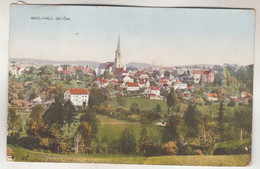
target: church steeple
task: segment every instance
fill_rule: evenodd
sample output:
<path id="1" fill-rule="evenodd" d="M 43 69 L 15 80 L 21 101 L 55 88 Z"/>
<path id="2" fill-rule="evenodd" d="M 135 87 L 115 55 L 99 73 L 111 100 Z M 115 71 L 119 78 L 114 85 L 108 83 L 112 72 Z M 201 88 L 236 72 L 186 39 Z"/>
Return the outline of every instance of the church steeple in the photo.
<path id="1" fill-rule="evenodd" d="M 119 33 L 118 40 L 117 51 L 120 51 L 120 35 Z"/>
<path id="2" fill-rule="evenodd" d="M 122 68 L 123 67 L 122 63 L 122 59 L 120 45 L 120 35 L 119 33 L 118 39 L 117 50 L 116 48 L 115 55 L 114 68 Z"/>

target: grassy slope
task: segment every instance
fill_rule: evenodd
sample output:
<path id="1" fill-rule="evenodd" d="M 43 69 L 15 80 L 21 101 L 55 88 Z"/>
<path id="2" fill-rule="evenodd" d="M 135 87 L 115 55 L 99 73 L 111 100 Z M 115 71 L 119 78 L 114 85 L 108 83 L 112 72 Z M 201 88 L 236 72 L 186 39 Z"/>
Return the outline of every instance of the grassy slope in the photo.
<path id="1" fill-rule="evenodd" d="M 148 98 L 140 97 L 134 97 L 130 98 L 124 98 L 125 100 L 125 106 L 123 107 L 130 108 L 131 104 L 133 103 L 137 103 L 140 109 L 146 109 L 150 110 L 154 108 L 157 105 L 155 104 L 159 104 L 160 105 L 163 112 L 167 112 L 168 110 L 167 104 L 165 100 L 152 100 Z M 109 101 L 111 105 L 115 107 L 117 106 L 117 102 L 116 99 L 112 99 Z"/>
<path id="2" fill-rule="evenodd" d="M 147 129 L 149 134 L 150 131 L 156 132 L 155 133 L 160 135 L 162 128 L 159 127 L 154 125 L 148 125 L 150 124 L 144 125 L 137 122 L 133 123 L 122 120 L 118 120 L 113 118 L 110 118 L 106 116 L 101 115 L 97 115 L 98 119 L 99 119 L 101 124 L 98 132 L 97 136 L 100 140 L 104 136 L 106 136 L 110 138 L 119 138 L 121 133 L 125 128 L 129 127 L 133 128 L 134 131 L 136 135 L 136 137 L 139 137 L 142 127 L 145 126 Z"/>
<path id="3" fill-rule="evenodd" d="M 204 155 L 200 156 L 167 156 L 145 157 L 132 155 L 118 154 L 77 154 L 65 155 L 37 152 L 11 146 L 13 150 L 14 156 L 14 161 L 20 161 L 43 162 L 54 162 L 77 163 L 98 163 L 131 164 L 143 164 L 166 165 L 190 165 L 213 166 L 247 166 L 250 161 L 250 155 L 236 155 L 208 156 Z"/>

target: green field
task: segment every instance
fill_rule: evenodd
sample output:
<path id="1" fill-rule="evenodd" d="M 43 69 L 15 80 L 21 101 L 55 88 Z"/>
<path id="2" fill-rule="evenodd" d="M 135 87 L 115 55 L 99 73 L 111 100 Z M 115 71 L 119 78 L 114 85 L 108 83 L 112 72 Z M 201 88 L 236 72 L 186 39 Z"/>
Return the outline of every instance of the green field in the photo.
<path id="1" fill-rule="evenodd" d="M 100 124 L 97 135 L 98 139 L 100 140 L 105 136 L 111 139 L 117 139 L 119 138 L 121 133 L 125 128 L 129 127 L 133 128 L 134 131 L 137 137 L 139 137 L 140 132 L 143 126 L 144 126 L 147 128 L 148 134 L 150 131 L 154 131 L 152 132 L 157 135 L 161 135 L 162 129 L 163 128 L 150 124 L 142 124 L 138 122 L 133 122 L 135 123 L 125 121 L 123 120 L 118 120 L 114 118 L 111 118 L 107 116 L 101 115 L 97 115 L 98 120 L 99 118 Z M 25 124 L 27 119 L 28 119 L 30 112 L 20 112 L 20 113 L 22 120 L 24 126 Z M 71 137 L 75 133 L 77 129 L 77 125 L 72 125 L 71 128 Z M 64 133 L 66 136 L 67 130 L 67 126 L 64 126 Z M 22 134 L 24 137 L 26 134 L 26 132 L 24 130 Z"/>
<path id="2" fill-rule="evenodd" d="M 127 97 L 122 99 L 126 100 L 125 101 L 125 103 L 124 107 L 129 108 L 130 108 L 131 104 L 133 103 L 137 103 L 139 107 L 140 110 L 144 109 L 149 110 L 153 109 L 156 105 L 157 104 L 159 104 L 160 105 L 163 112 L 167 112 L 168 110 L 168 109 L 167 105 L 166 100 L 154 100 L 144 97 Z M 117 105 L 117 101 L 116 99 L 112 99 L 108 102 L 114 107 L 118 106 Z"/>
<path id="3" fill-rule="evenodd" d="M 144 164 L 151 165 L 149 164 L 156 165 L 189 165 L 212 166 L 245 166 L 249 165 L 250 159 L 250 155 L 225 155 L 215 156 L 211 155 L 209 156 L 203 155 L 197 156 L 199 155 L 187 156 L 164 156 L 146 157 L 134 155 L 116 154 L 74 154 L 66 155 L 47 153 L 31 151 L 26 149 L 14 147 L 11 146 L 13 150 L 13 160 L 16 161 L 39 162 L 48 162 L 83 163 L 97 163 L 120 164 Z"/>
<path id="4" fill-rule="evenodd" d="M 101 139 L 105 136 L 112 138 L 118 139 L 119 138 L 121 133 L 125 128 L 129 127 L 133 128 L 134 132 L 138 139 L 143 126 L 147 128 L 148 133 L 152 131 L 153 131 L 153 134 L 160 135 L 161 135 L 162 129 L 163 128 L 150 124 L 146 124 L 144 125 L 138 122 L 131 123 L 123 120 L 119 120 L 105 116 L 101 115 L 97 115 L 97 117 L 100 121 L 100 127 L 98 131 L 97 137 L 100 139 Z"/>

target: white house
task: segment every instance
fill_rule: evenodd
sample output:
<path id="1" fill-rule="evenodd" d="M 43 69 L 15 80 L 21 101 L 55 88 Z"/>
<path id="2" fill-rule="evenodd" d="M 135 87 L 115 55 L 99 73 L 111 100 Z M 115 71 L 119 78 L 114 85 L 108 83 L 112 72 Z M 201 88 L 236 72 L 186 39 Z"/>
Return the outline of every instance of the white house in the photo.
<path id="1" fill-rule="evenodd" d="M 25 69 L 21 67 L 12 67 L 10 71 L 11 75 L 18 76 L 22 75 L 22 74 Z"/>
<path id="2" fill-rule="evenodd" d="M 121 75 L 121 80 L 125 82 L 124 83 L 130 82 L 133 83 L 134 82 L 134 78 L 130 75 L 123 75 L 122 77 Z"/>
<path id="3" fill-rule="evenodd" d="M 218 99 L 218 95 L 215 93 L 211 93 L 209 94 L 205 92 L 203 94 L 206 96 L 209 101 L 217 101 Z"/>
<path id="4" fill-rule="evenodd" d="M 102 79 L 98 78 L 95 82 L 98 86 L 98 88 L 103 88 L 107 87 L 108 83 L 109 84 L 108 80 L 104 79 Z"/>
<path id="5" fill-rule="evenodd" d="M 105 63 L 101 63 L 98 67 L 96 71 L 97 75 L 103 74 L 105 71 L 109 72 L 111 75 L 114 64 L 114 62 L 107 62 Z"/>
<path id="6" fill-rule="evenodd" d="M 63 66 L 58 65 L 58 66 L 54 68 L 59 72 L 63 71 L 65 70 L 61 67 Z"/>
<path id="7" fill-rule="evenodd" d="M 177 89 L 186 89 L 187 88 L 187 84 L 186 83 L 178 82 L 176 83 L 175 83 L 173 87 L 174 87 L 175 91 Z"/>
<path id="8" fill-rule="evenodd" d="M 82 106 L 85 101 L 86 105 L 88 105 L 89 95 L 89 91 L 88 93 L 87 89 L 83 88 L 76 89 L 72 88 L 74 89 L 68 89 L 64 94 L 64 99 L 65 101 L 70 100 L 74 106 Z"/>
<path id="9" fill-rule="evenodd" d="M 138 83 L 132 83 L 128 82 L 127 84 L 126 82 L 126 90 L 129 91 L 136 91 L 140 90 L 140 87 Z"/>
<path id="10" fill-rule="evenodd" d="M 151 86 L 149 87 L 145 90 L 145 94 L 150 95 L 150 94 L 154 94 L 156 96 L 160 96 L 160 91 L 159 87 L 155 86 Z"/>

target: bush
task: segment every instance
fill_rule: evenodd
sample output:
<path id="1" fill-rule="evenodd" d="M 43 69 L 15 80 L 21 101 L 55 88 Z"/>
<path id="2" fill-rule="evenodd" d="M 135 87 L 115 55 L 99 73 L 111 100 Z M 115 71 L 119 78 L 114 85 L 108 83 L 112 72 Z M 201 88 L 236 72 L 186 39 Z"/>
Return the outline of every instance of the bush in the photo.
<path id="1" fill-rule="evenodd" d="M 31 137 L 20 137 L 22 138 L 10 137 L 8 135 L 7 140 L 7 142 L 8 144 L 17 145 L 24 148 L 32 150 L 32 149 L 36 149 L 40 146 L 39 145 L 38 141 Z"/>
<path id="2" fill-rule="evenodd" d="M 251 142 L 246 140 L 242 141 L 244 142 L 236 141 L 229 141 L 223 142 L 218 144 L 216 149 L 215 150 L 213 154 L 216 155 L 226 155 L 243 154 L 247 154 L 251 153 Z"/>
<path id="3" fill-rule="evenodd" d="M 187 145 L 180 147 L 178 151 L 178 155 L 193 155 L 194 154 L 191 146 L 190 145 Z"/>
<path id="4" fill-rule="evenodd" d="M 223 147 L 219 148 L 216 148 L 213 154 L 216 155 L 229 155 L 233 154 L 234 149 L 232 148 Z"/>
<path id="5" fill-rule="evenodd" d="M 199 149 L 197 149 L 193 151 L 194 155 L 203 155 L 203 152 Z"/>
<path id="6" fill-rule="evenodd" d="M 168 155 L 176 155 L 178 150 L 177 146 L 176 145 L 173 141 L 169 141 L 171 142 L 168 142 L 162 146 L 163 154 Z"/>

